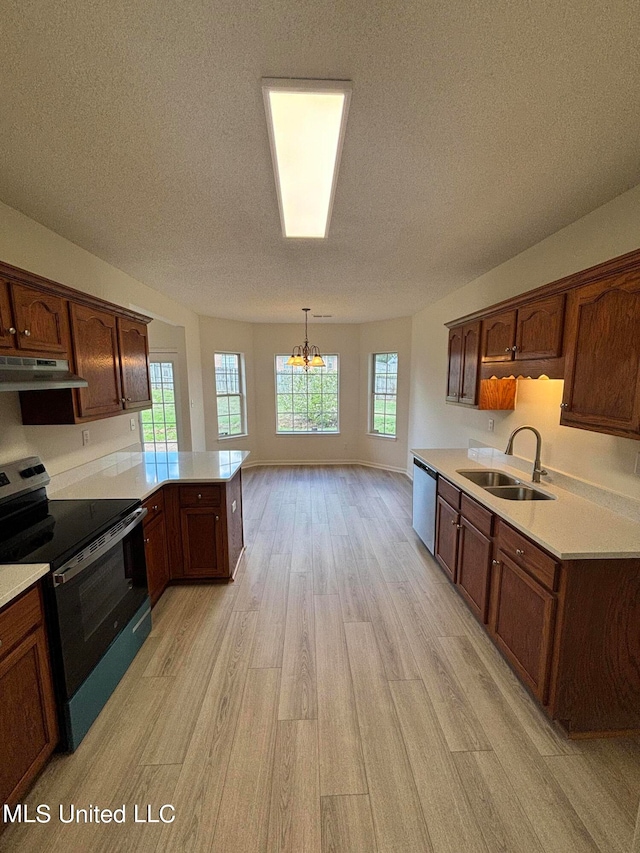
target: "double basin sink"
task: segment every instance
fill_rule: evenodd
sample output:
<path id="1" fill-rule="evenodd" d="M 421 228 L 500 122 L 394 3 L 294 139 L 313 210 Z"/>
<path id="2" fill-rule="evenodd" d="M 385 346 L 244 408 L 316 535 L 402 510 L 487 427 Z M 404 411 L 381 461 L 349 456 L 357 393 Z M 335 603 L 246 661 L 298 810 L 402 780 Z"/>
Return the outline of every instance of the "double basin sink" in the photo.
<path id="1" fill-rule="evenodd" d="M 543 500 L 554 500 L 555 496 L 546 493 L 524 484 L 518 479 L 501 471 L 487 469 L 483 470 L 474 469 L 472 470 L 458 470 L 457 472 L 472 482 L 480 486 L 493 495 L 503 499 L 518 501 Z"/>

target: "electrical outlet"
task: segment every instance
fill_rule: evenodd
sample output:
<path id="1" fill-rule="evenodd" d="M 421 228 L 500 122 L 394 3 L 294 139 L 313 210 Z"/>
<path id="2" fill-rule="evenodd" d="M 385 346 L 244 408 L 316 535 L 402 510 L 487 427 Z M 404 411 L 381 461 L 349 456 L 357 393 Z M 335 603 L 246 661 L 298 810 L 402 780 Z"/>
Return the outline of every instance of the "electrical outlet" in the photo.
<path id="1" fill-rule="evenodd" d="M 133 418 L 130 418 L 130 429 L 131 431 L 135 431 L 136 429 L 136 421 L 135 417 L 131 417 Z"/>
<path id="2" fill-rule="evenodd" d="M 237 508 L 237 504 L 236 500 L 233 500 L 232 505 L 232 513 L 235 513 Z"/>
<path id="3" fill-rule="evenodd" d="M 493 432 L 494 430 L 494 420 L 493 418 L 489 418 L 488 421 L 488 431 Z"/>
<path id="4" fill-rule="evenodd" d="M 86 446 L 90 444 L 90 433 L 89 429 L 86 429 L 82 430 L 82 440 L 83 446 Z"/>
<path id="5" fill-rule="evenodd" d="M 638 452 L 636 456 L 635 466 L 634 471 L 637 476 L 640 476 L 640 452 Z"/>

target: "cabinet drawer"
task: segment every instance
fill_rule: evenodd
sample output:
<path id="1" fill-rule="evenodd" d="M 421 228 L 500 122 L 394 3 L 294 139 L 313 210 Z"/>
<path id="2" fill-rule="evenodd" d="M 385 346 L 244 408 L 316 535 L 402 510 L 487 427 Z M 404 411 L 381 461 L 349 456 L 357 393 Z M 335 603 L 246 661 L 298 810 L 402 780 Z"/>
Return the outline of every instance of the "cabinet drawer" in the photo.
<path id="1" fill-rule="evenodd" d="M 557 591 L 558 573 L 558 564 L 555 559 L 517 531 L 500 519 L 498 523 L 497 540 L 499 548 L 505 552 L 514 562 L 526 570 L 549 589 Z"/>
<path id="2" fill-rule="evenodd" d="M 202 506 L 221 506 L 222 491 L 220 485 L 195 485 L 193 486 L 185 486 L 179 487 L 179 501 L 181 506 L 191 507 Z"/>
<path id="3" fill-rule="evenodd" d="M 439 475 L 437 485 L 437 493 L 452 506 L 456 510 L 460 508 L 461 491 L 445 479 L 440 476 Z"/>
<path id="4" fill-rule="evenodd" d="M 39 590 L 37 585 L 9 604 L 0 613 L 0 658 L 4 657 L 11 650 L 34 628 L 42 622 L 42 614 Z"/>
<path id="5" fill-rule="evenodd" d="M 494 516 L 491 512 L 471 498 L 463 493 L 461 499 L 461 513 L 475 528 L 486 536 L 491 536 Z"/>
<path id="6" fill-rule="evenodd" d="M 151 523 L 164 512 L 164 493 L 161 488 L 143 502 L 143 507 L 148 510 L 148 514 L 144 520 L 144 525 L 146 526 Z"/>

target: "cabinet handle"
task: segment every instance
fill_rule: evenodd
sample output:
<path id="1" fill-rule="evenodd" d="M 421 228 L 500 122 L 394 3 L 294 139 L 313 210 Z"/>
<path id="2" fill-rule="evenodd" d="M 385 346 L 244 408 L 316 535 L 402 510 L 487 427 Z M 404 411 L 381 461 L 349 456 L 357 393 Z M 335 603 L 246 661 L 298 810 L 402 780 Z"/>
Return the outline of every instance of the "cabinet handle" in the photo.
<path id="1" fill-rule="evenodd" d="M 121 402 L 124 404 L 126 402 L 126 398 L 125 397 L 121 397 Z"/>
<path id="2" fill-rule="evenodd" d="M 132 400 L 132 398 L 131 397 L 127 397 L 126 400 L 126 401 L 131 402 Z"/>
<path id="3" fill-rule="evenodd" d="M 219 521 L 219 517 L 217 514 L 215 517 L 215 522 L 217 523 Z"/>
<path id="4" fill-rule="evenodd" d="M 524 550 L 517 548 L 515 550 L 516 555 L 520 556 L 524 556 L 525 553 Z"/>
<path id="5" fill-rule="evenodd" d="M 31 336 L 31 334 L 30 330 L 26 329 L 23 331 L 23 335 L 27 337 Z"/>
<path id="6" fill-rule="evenodd" d="M 16 334 L 16 328 L 14 327 L 9 327 L 7 330 L 9 334 L 14 335 Z"/>
<path id="7" fill-rule="evenodd" d="M 512 348 L 510 347 L 506 347 L 505 349 L 505 353 L 508 353 L 512 351 Z"/>
<path id="8" fill-rule="evenodd" d="M 451 525 L 457 525 L 457 521 L 455 520 L 451 520 Z"/>
<path id="9" fill-rule="evenodd" d="M 456 523 L 457 530 L 458 529 L 462 529 L 462 525 Z"/>
<path id="10" fill-rule="evenodd" d="M 159 507 L 157 506 L 159 505 L 155 505 L 151 508 L 155 511 L 157 511 Z"/>
<path id="11" fill-rule="evenodd" d="M 202 499 L 202 494 L 198 494 L 197 497 L 199 500 Z"/>
<path id="12" fill-rule="evenodd" d="M 492 565 L 496 565 L 494 566 L 500 565 L 500 561 L 495 559 L 492 559 Z"/>
<path id="13" fill-rule="evenodd" d="M 561 410 L 562 409 L 564 409 L 568 408 L 568 403 L 564 402 L 563 401 L 560 405 Z"/>
<path id="14" fill-rule="evenodd" d="M 513 352 L 516 352 L 518 348 L 517 345 L 515 345 L 511 348 Z"/>
<path id="15" fill-rule="evenodd" d="M 144 539 L 144 544 L 148 544 L 150 541 L 149 537 Z"/>

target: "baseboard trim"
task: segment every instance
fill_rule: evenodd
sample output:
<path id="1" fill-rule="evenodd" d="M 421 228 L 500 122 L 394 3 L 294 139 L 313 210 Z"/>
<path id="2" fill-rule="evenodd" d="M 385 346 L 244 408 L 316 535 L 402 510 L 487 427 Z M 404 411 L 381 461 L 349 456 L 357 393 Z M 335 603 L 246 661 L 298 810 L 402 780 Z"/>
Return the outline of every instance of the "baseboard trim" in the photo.
<path id="1" fill-rule="evenodd" d="M 243 464 L 243 468 L 262 467 L 291 466 L 361 466 L 403 474 L 408 477 L 406 469 L 362 460 L 353 460 L 349 459 L 341 460 L 295 460 L 288 459 L 284 460 L 277 460 L 265 461 L 255 460 L 249 461 Z"/>

